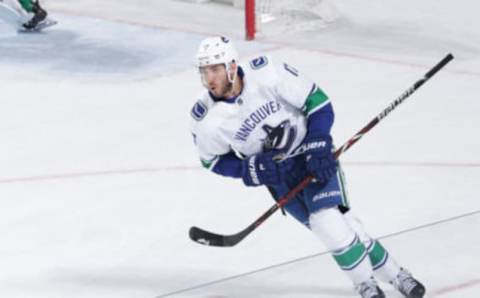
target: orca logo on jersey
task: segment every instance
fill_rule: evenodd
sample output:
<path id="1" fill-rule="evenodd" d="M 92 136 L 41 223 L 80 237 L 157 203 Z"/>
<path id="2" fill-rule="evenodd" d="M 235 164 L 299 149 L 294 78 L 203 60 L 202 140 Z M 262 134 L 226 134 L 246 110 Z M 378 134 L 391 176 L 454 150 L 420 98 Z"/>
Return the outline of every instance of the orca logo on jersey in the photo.
<path id="1" fill-rule="evenodd" d="M 291 126 L 290 122 L 289 120 L 285 120 L 275 127 L 272 127 L 266 124 L 261 128 L 267 133 L 267 137 L 264 141 L 264 151 L 269 151 L 273 149 L 281 150 L 285 153 L 289 151 L 296 137 L 296 131 L 295 127 Z"/>
<path id="2" fill-rule="evenodd" d="M 235 134 L 235 139 L 242 141 L 246 141 L 246 140 L 250 134 L 257 126 L 259 124 L 269 116 L 277 112 L 281 109 L 281 105 L 275 101 L 270 101 L 257 108 L 254 112 L 250 113 L 246 119 L 242 122 L 241 126 Z"/>

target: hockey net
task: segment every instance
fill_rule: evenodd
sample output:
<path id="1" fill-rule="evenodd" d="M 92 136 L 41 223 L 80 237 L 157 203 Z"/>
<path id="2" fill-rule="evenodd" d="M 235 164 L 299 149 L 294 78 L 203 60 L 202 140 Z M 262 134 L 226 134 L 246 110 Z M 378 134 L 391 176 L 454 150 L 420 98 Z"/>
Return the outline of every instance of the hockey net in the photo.
<path id="1" fill-rule="evenodd" d="M 331 0 L 192 0 L 198 3 L 207 2 L 212 2 L 232 5 L 245 11 L 245 23 L 246 39 L 253 39 L 259 36 L 273 36 L 294 31 L 300 31 L 315 30 L 326 26 L 338 18 L 338 13 Z"/>

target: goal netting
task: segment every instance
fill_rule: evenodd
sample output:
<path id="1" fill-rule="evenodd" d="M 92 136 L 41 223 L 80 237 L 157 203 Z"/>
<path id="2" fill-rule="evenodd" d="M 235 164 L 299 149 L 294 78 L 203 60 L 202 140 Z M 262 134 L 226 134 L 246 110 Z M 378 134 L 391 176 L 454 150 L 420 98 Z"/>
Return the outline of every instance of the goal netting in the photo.
<path id="1" fill-rule="evenodd" d="M 338 13 L 331 0 L 192 0 L 196 2 L 214 2 L 232 5 L 245 11 L 245 30 L 247 39 L 253 39 L 257 36 L 272 36 L 294 31 L 315 30 L 326 26 L 338 18 Z"/>
<path id="2" fill-rule="evenodd" d="M 275 35 L 292 31 L 307 30 L 312 30 L 324 27 L 335 20 L 338 16 L 336 9 L 329 0 L 256 0 L 255 15 L 256 24 L 255 29 L 256 33 L 262 35 Z"/>

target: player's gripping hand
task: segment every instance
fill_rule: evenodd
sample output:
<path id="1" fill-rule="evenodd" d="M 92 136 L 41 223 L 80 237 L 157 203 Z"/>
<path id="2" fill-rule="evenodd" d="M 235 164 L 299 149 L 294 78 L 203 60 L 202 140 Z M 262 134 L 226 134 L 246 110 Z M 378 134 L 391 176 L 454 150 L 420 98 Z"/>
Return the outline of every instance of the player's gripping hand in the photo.
<path id="1" fill-rule="evenodd" d="M 305 148 L 304 154 L 306 163 L 307 171 L 314 176 L 320 184 L 326 183 L 330 178 L 336 174 L 337 168 L 337 163 L 332 152 L 332 138 L 329 136 L 309 132 L 305 138 L 302 147 Z"/>
<path id="2" fill-rule="evenodd" d="M 288 172 L 292 169 L 294 163 L 293 159 L 289 159 L 278 161 L 279 152 L 275 150 L 264 153 L 260 153 L 249 157 L 242 161 L 242 177 L 244 184 L 248 186 L 271 185 L 275 185 L 280 183 L 284 179 Z"/>

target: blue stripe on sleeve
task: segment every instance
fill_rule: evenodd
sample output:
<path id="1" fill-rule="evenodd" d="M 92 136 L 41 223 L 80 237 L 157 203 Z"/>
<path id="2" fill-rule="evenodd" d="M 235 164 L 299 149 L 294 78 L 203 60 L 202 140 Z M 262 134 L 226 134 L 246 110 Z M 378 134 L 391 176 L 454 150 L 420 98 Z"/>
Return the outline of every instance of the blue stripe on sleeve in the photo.
<path id="1" fill-rule="evenodd" d="M 219 159 L 211 170 L 214 172 L 223 176 L 238 178 L 242 177 L 242 160 L 236 156 L 233 152 L 220 156 Z"/>
<path id="2" fill-rule="evenodd" d="M 310 132 L 314 132 L 319 133 L 325 135 L 330 135 L 330 131 L 334 121 L 334 114 L 332 106 L 329 102 L 327 105 L 315 112 L 309 115 L 308 120 L 308 130 L 307 134 Z"/>

